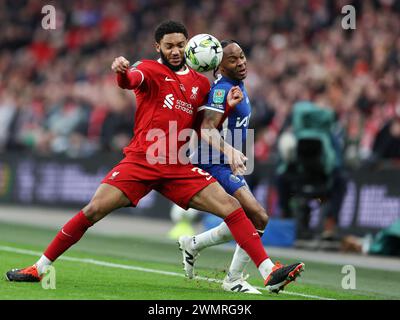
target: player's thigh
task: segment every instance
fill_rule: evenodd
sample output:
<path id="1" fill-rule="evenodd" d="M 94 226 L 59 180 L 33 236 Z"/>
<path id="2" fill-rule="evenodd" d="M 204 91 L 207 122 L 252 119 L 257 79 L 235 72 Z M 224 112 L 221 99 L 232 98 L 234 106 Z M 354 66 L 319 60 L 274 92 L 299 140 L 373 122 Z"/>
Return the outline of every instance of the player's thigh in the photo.
<path id="1" fill-rule="evenodd" d="M 198 210 L 212 213 L 222 218 L 226 218 L 230 213 L 240 208 L 239 202 L 233 197 L 226 193 L 222 186 L 218 182 L 214 182 L 203 189 L 193 196 L 189 203 L 189 207 L 194 208 Z"/>
<path id="2" fill-rule="evenodd" d="M 165 171 L 165 178 L 154 188 L 159 192 L 172 201 L 185 209 L 192 208 L 212 213 L 224 218 L 230 213 L 241 207 L 236 199 L 229 195 L 224 190 L 209 173 L 201 169 L 190 164 L 187 165 L 180 165 L 168 167 Z"/>
<path id="3" fill-rule="evenodd" d="M 102 183 L 98 188 L 95 193 L 88 205 L 83 208 L 83 211 L 90 221 L 96 222 L 100 220 L 109 213 L 116 209 L 130 205 L 130 201 L 126 195 L 122 191 L 116 187 L 106 183 Z"/>
<path id="4" fill-rule="evenodd" d="M 256 229 L 263 230 L 266 226 L 268 222 L 268 216 L 265 210 L 262 206 L 257 200 L 247 186 L 243 186 L 234 192 L 233 195 L 239 202 L 248 217 L 252 222 L 256 228 Z"/>
<path id="5" fill-rule="evenodd" d="M 92 221 L 97 222 L 113 210 L 123 207 L 130 206 L 136 206 L 139 200 L 147 194 L 151 189 L 150 184 L 144 181 L 148 176 L 151 169 L 141 165 L 139 161 L 132 160 L 126 158 L 118 164 L 105 176 L 95 194 L 89 204 L 83 210 L 88 219 Z"/>

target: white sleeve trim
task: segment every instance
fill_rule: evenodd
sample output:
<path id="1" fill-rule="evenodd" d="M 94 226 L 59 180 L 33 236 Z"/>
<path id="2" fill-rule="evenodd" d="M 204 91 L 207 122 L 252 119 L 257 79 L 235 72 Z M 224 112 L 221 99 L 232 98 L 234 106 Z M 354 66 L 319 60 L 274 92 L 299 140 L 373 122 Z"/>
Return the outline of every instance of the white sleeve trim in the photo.
<path id="1" fill-rule="evenodd" d="M 215 108 L 204 105 L 204 106 L 199 107 L 198 110 L 198 111 L 202 111 L 202 110 L 206 109 L 222 113 L 226 113 L 225 112 L 224 110 L 220 110 Z"/>
<path id="2" fill-rule="evenodd" d="M 139 86 L 143 83 L 144 79 L 144 75 L 142 71 L 137 69 L 130 69 L 130 72 L 135 72 L 135 71 L 140 73 L 142 77 L 142 79 L 139 85 Z"/>

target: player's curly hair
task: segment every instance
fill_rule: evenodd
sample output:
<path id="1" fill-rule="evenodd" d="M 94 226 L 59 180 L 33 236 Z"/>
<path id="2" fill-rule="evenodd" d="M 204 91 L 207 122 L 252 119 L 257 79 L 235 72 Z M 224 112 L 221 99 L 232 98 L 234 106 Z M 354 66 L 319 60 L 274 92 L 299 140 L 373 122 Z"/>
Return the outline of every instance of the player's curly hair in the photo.
<path id="1" fill-rule="evenodd" d="M 155 32 L 154 37 L 155 35 L 155 41 L 159 44 L 164 35 L 174 33 L 182 33 L 186 38 L 187 40 L 188 36 L 188 33 L 186 27 L 181 23 L 176 21 L 170 20 L 161 23 L 157 26 Z"/>
<path id="2" fill-rule="evenodd" d="M 230 44 L 235 43 L 239 46 L 241 45 L 235 40 L 231 39 L 225 39 L 221 41 L 220 42 L 221 46 L 223 49 Z M 216 74 L 218 70 L 219 66 L 218 66 L 213 70 L 213 74 L 214 78 L 217 78 Z"/>

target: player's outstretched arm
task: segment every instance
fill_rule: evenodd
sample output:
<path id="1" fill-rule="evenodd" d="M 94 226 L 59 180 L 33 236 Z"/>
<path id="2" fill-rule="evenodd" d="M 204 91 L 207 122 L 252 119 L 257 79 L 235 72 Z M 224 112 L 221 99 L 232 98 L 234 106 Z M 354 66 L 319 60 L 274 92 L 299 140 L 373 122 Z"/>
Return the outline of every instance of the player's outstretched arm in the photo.
<path id="1" fill-rule="evenodd" d="M 223 114 L 219 112 L 214 111 L 207 109 L 205 109 L 204 117 L 201 126 L 201 138 L 205 140 L 209 144 L 221 152 L 227 157 L 233 173 L 235 174 L 242 175 L 245 173 L 246 169 L 245 162 L 247 159 L 242 152 L 234 148 L 223 139 L 222 138 L 217 128 L 222 118 Z"/>
<path id="2" fill-rule="evenodd" d="M 138 87 L 142 83 L 144 79 L 144 75 L 140 70 L 134 69 L 129 70 L 130 63 L 127 59 L 122 56 L 115 58 L 110 68 L 117 74 L 117 81 L 119 86 L 124 89 L 134 89 Z"/>

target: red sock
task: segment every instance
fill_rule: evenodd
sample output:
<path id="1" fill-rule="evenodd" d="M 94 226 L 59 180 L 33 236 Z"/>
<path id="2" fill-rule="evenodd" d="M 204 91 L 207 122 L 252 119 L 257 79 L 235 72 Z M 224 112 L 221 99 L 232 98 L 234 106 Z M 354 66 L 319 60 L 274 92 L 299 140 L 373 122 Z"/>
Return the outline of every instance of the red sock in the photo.
<path id="1" fill-rule="evenodd" d="M 79 241 L 88 228 L 94 224 L 91 221 L 90 222 L 81 210 L 80 212 L 67 222 L 59 232 L 50 244 L 44 253 L 45 256 L 52 261 L 54 261 L 70 247 L 78 241 Z"/>
<path id="2" fill-rule="evenodd" d="M 269 258 L 262 244 L 261 239 L 257 231 L 251 221 L 247 217 L 241 207 L 227 216 L 224 221 L 225 221 L 238 245 L 246 252 L 253 261 L 257 267 L 266 259 Z"/>

